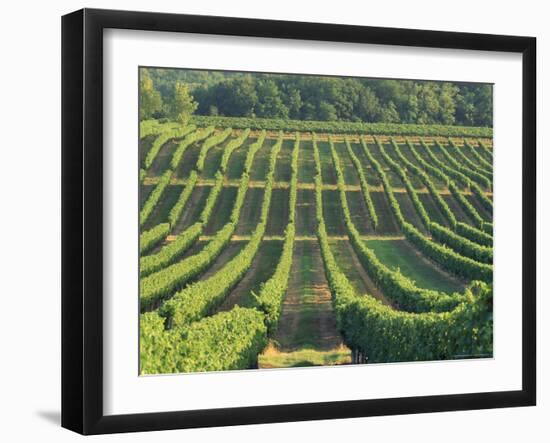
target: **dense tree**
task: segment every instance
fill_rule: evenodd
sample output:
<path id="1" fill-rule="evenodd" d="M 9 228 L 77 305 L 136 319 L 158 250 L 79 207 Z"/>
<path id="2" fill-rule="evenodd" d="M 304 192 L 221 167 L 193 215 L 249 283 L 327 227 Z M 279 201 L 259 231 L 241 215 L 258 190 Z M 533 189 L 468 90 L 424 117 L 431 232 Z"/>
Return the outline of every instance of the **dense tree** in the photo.
<path id="1" fill-rule="evenodd" d="M 169 112 L 168 113 L 171 119 L 179 121 L 184 124 L 187 123 L 191 115 L 197 108 L 197 104 L 189 92 L 189 87 L 185 84 L 177 81 L 174 86 L 174 90 L 172 98 L 168 103 Z"/>
<path id="2" fill-rule="evenodd" d="M 255 112 L 256 116 L 261 117 L 288 118 L 289 114 L 289 108 L 284 104 L 277 84 L 272 79 L 265 79 L 259 81 L 257 85 L 257 103 L 255 107 Z"/>
<path id="3" fill-rule="evenodd" d="M 393 101 L 391 101 L 381 110 L 380 121 L 382 121 L 388 123 L 399 123 L 400 121 L 400 117 L 396 106 Z"/>
<path id="4" fill-rule="evenodd" d="M 149 119 L 155 116 L 155 114 L 161 111 L 163 105 L 161 95 L 154 87 L 153 82 L 147 70 L 142 70 L 140 77 L 140 106 L 139 108 L 140 120 Z"/>
<path id="5" fill-rule="evenodd" d="M 246 76 L 241 78 L 235 78 L 225 82 L 218 83 L 212 87 L 213 95 L 210 97 L 214 104 L 218 106 L 218 110 L 221 115 L 232 116 L 239 116 L 250 117 L 254 116 L 254 110 L 257 100 L 256 86 L 251 76 Z"/>
<path id="6" fill-rule="evenodd" d="M 300 91 L 296 88 L 292 88 L 291 90 L 287 92 L 283 99 L 283 100 L 287 105 L 289 112 L 289 118 L 294 119 L 299 119 L 301 110 L 303 104 Z"/>
<path id="7" fill-rule="evenodd" d="M 275 118 L 305 120 L 321 120 L 461 125 L 474 126 L 492 126 L 492 85 L 481 84 L 407 80 L 332 77 L 322 76 L 203 71 L 149 68 L 143 70 L 141 85 L 142 105 L 140 117 L 145 118 L 165 116 L 173 119 L 175 112 L 172 106 L 166 106 L 162 111 L 162 102 L 169 104 L 174 102 L 175 85 L 184 84 L 188 89 L 179 91 L 184 98 L 189 93 L 198 104 L 196 111 L 198 115 L 212 115 Z M 182 100 L 189 107 L 192 101 Z"/>

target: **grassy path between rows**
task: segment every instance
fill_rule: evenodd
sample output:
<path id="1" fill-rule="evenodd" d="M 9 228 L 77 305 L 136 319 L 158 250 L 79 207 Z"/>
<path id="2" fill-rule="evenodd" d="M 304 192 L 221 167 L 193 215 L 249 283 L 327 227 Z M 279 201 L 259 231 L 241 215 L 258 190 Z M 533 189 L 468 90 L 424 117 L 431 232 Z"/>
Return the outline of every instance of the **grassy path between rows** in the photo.
<path id="1" fill-rule="evenodd" d="M 351 362 L 351 352 L 343 343 L 342 337 L 337 329 L 335 315 L 332 305 L 331 295 L 325 275 L 322 271 L 323 265 L 318 242 L 296 242 L 293 257 L 293 265 L 290 277 L 289 286 L 283 305 L 282 313 L 277 330 L 270 345 L 259 357 L 259 368 L 266 368 L 343 364 Z"/>
<path id="2" fill-rule="evenodd" d="M 447 293 L 460 292 L 464 290 L 466 282 L 443 270 L 425 257 L 405 239 L 397 240 L 382 240 L 372 239 L 366 241 L 367 245 L 374 251 L 379 260 L 387 266 L 394 270 L 398 269 L 404 275 L 415 281 L 418 286 L 425 288 L 439 290 Z"/>

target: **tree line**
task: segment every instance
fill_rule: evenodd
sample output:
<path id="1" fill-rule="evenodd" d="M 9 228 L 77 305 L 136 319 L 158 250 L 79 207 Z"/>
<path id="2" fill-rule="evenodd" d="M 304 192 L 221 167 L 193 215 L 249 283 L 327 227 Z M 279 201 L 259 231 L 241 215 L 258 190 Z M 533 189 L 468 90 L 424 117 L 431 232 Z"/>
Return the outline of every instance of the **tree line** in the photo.
<path id="1" fill-rule="evenodd" d="M 388 123 L 435 124 L 492 127 L 492 85 L 488 84 L 382 79 L 335 77 L 304 75 L 247 73 L 174 69 L 142 68 L 140 74 L 140 119 L 159 118 L 182 119 L 191 114 L 217 116 L 274 118 L 300 120 L 382 122 Z"/>

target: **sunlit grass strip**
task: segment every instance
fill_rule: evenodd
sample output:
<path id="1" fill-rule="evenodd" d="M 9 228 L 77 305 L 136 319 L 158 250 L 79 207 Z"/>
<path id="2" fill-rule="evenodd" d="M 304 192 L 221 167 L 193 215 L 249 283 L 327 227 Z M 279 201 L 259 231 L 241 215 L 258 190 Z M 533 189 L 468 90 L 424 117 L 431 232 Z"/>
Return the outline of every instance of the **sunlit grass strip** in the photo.
<path id="1" fill-rule="evenodd" d="M 444 245 L 434 242 L 425 236 L 412 225 L 406 221 L 401 211 L 399 203 L 395 197 L 391 186 L 385 172 L 381 166 L 371 153 L 366 143 L 362 139 L 362 144 L 366 157 L 371 163 L 381 179 L 387 196 L 390 203 L 390 207 L 403 233 L 411 243 L 413 243 L 423 254 L 456 275 L 475 280 L 480 280 L 492 283 L 493 267 L 484 263 L 480 263 L 468 257 L 465 257 Z"/>
<path id="2" fill-rule="evenodd" d="M 283 352 L 271 343 L 258 357 L 258 367 L 261 369 L 297 367 L 314 366 L 330 366 L 348 364 L 352 363 L 351 351 L 346 346 L 342 345 L 336 349 L 326 350 L 309 349 L 307 348 L 289 352 Z"/>
<path id="3" fill-rule="evenodd" d="M 465 294 L 462 302 L 449 312 L 438 312 L 412 313 L 393 310 L 368 294 L 357 294 L 348 279 L 340 269 L 331 251 L 323 220 L 318 225 L 318 234 L 325 270 L 334 299 L 334 304 L 338 326 L 344 337 L 345 342 L 350 348 L 359 350 L 366 354 L 369 362 L 384 362 L 438 360 L 452 359 L 458 356 L 483 355 L 492 355 L 492 288 L 488 285 L 477 282 Z"/>

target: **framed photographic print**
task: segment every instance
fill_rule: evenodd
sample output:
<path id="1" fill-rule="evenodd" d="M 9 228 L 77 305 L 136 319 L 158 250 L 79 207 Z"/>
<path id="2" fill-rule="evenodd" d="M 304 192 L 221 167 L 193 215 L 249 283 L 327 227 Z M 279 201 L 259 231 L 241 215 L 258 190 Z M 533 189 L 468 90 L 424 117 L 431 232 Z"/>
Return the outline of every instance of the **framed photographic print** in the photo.
<path id="1" fill-rule="evenodd" d="M 216 17 L 84 9 L 62 17 L 63 188 L 62 426 L 84 434 L 123 432 L 534 405 L 536 400 L 535 231 L 535 71 L 535 38 Z"/>

